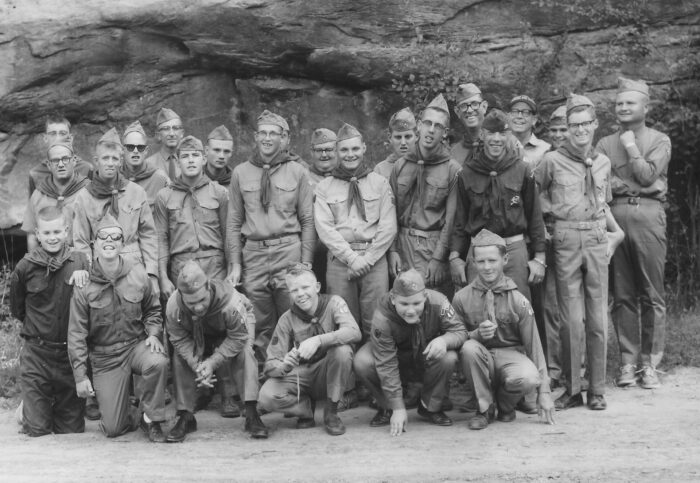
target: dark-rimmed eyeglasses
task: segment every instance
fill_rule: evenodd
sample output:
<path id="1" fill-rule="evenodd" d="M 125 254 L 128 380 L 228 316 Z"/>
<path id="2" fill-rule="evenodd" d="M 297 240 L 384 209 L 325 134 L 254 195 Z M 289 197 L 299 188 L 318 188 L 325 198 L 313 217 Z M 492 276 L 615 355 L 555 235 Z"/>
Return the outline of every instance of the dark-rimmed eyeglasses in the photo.
<path id="1" fill-rule="evenodd" d="M 329 155 L 335 152 L 335 148 L 314 148 L 311 150 L 315 153 L 322 155 L 324 154 Z"/>
<path id="2" fill-rule="evenodd" d="M 470 110 L 476 111 L 481 105 L 483 101 L 473 101 L 471 102 L 466 102 L 462 103 L 457 106 L 457 110 L 464 113 L 469 111 Z"/>
<path id="3" fill-rule="evenodd" d="M 58 165 L 59 163 L 68 164 L 73 158 L 70 156 L 63 156 L 65 157 L 57 158 L 50 158 L 49 157 L 48 162 L 53 165 Z"/>
<path id="4" fill-rule="evenodd" d="M 519 115 L 523 116 L 524 117 L 531 117 L 534 113 L 533 111 L 529 109 L 525 109 L 521 110 L 514 109 L 510 111 L 509 110 L 509 114 L 515 117 Z"/>
<path id="5" fill-rule="evenodd" d="M 429 128 L 434 128 L 434 129 L 443 131 L 447 129 L 447 127 L 440 123 L 435 123 L 429 120 L 422 120 L 419 122 Z"/>
<path id="6" fill-rule="evenodd" d="M 578 123 L 568 123 L 568 126 L 569 130 L 573 131 L 579 128 L 583 128 L 585 129 L 590 127 L 594 122 L 594 120 L 589 120 L 591 121 L 586 121 Z"/>

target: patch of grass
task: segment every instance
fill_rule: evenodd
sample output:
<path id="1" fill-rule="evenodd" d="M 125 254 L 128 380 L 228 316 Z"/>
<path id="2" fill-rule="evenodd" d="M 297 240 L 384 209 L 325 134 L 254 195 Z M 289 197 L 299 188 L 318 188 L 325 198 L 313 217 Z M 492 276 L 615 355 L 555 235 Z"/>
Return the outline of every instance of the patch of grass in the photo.
<path id="1" fill-rule="evenodd" d="M 10 313 L 9 302 L 9 279 L 11 272 L 10 268 L 6 264 L 0 271 L 0 398 L 14 398 L 18 396 L 20 391 L 18 382 L 19 376 L 19 359 L 22 343 L 20 336 L 21 323 L 12 317 Z"/>

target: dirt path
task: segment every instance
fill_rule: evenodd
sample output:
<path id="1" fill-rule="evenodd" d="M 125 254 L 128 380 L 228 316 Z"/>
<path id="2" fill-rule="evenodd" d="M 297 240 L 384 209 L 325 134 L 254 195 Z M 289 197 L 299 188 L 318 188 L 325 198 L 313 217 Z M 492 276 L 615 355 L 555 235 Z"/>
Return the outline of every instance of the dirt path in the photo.
<path id="1" fill-rule="evenodd" d="M 391 438 L 386 428 L 369 428 L 368 422 L 374 412 L 365 406 L 342 414 L 349 431 L 342 437 L 328 437 L 321 427 L 302 431 L 293 430 L 294 420 L 268 414 L 263 418 L 273 431 L 269 440 L 252 440 L 242 434 L 242 419 L 224 420 L 211 410 L 198 413 L 199 431 L 190 435 L 184 444 L 154 445 L 146 442 L 141 431 L 111 440 L 104 439 L 95 422 L 89 422 L 85 434 L 31 438 L 18 434 L 12 411 L 0 411 L 0 481 L 191 481 L 214 480 L 259 481 L 465 481 L 479 480 L 520 481 L 700 481 L 700 369 L 683 368 L 666 377 L 662 388 L 654 391 L 610 388 L 608 394 L 609 410 L 594 412 L 581 408 L 557 414 L 557 425 L 549 426 L 539 423 L 537 416 L 519 415 L 514 423 L 495 423 L 484 431 L 476 432 L 466 429 L 467 414 L 451 411 L 455 424 L 448 428 L 437 428 L 422 422 L 411 410 L 408 431 L 401 438 Z"/>

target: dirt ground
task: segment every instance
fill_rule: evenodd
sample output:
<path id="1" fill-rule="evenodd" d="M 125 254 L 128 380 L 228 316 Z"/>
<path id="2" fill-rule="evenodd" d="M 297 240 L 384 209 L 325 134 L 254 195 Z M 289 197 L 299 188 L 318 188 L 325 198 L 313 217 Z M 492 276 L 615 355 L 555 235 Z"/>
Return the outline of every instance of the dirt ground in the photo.
<path id="1" fill-rule="evenodd" d="M 582 408 L 557 413 L 557 425 L 551 426 L 539 422 L 538 417 L 519 414 L 513 423 L 495 423 L 482 431 L 469 431 L 465 423 L 469 415 L 452 410 L 453 427 L 431 427 L 410 410 L 408 431 L 396 439 L 389 436 L 387 428 L 371 428 L 367 425 L 374 411 L 365 406 L 341 414 L 348 430 L 344 436 L 330 438 L 320 425 L 322 410 L 317 410 L 317 428 L 295 431 L 294 421 L 275 414 L 262 417 L 272 431 L 269 440 L 250 440 L 242 431 L 243 419 L 222 419 L 214 409 L 197 413 L 199 430 L 181 444 L 149 444 L 141 431 L 113 439 L 103 437 L 95 422 L 88 422 L 85 434 L 30 438 L 18 433 L 12 410 L 0 410 L 0 480 L 5 481 L 235 481 L 595 481 L 700 481 L 700 368 L 681 368 L 665 377 L 663 386 L 657 390 L 608 388 L 608 411 L 595 412 Z M 452 398 L 459 404 L 460 394 L 456 390 Z"/>

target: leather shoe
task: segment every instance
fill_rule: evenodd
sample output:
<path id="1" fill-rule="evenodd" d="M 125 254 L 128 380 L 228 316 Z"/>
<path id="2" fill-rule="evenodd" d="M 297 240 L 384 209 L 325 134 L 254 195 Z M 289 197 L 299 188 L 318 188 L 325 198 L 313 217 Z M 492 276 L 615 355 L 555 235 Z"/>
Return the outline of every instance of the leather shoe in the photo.
<path id="1" fill-rule="evenodd" d="M 373 418 L 370 422 L 370 427 L 376 427 L 385 426 L 390 424 L 390 420 L 393 413 L 393 410 L 380 408 L 379 409 Z"/>
<path id="2" fill-rule="evenodd" d="M 168 434 L 166 440 L 168 442 L 183 442 L 187 434 L 197 430 L 197 423 L 194 415 L 188 411 L 178 411 L 178 418 L 175 424 Z"/>
<path id="3" fill-rule="evenodd" d="M 438 411 L 432 412 L 423 406 L 422 402 L 419 402 L 417 411 L 420 416 L 428 420 L 432 424 L 440 426 L 450 426 L 454 423 L 452 421 L 442 410 Z"/>
<path id="4" fill-rule="evenodd" d="M 534 406 L 527 400 L 525 396 L 516 404 L 516 409 L 526 414 L 538 414 L 538 409 L 536 403 Z"/>
<path id="5" fill-rule="evenodd" d="M 582 393 L 578 393 L 574 395 L 570 395 L 566 392 L 555 401 L 555 410 L 564 410 L 576 407 L 584 406 Z"/>
<path id="6" fill-rule="evenodd" d="M 337 407 L 338 412 L 342 412 L 359 406 L 358 395 L 357 397 L 357 392 L 355 389 L 345 392 L 338 403 L 338 409 Z"/>
<path id="7" fill-rule="evenodd" d="M 326 431 L 329 435 L 335 436 L 344 434 L 347 430 L 341 420 L 336 413 L 330 412 L 324 415 L 324 423 Z"/>
<path id="8" fill-rule="evenodd" d="M 314 417 L 306 418 L 300 417 L 298 418 L 297 419 L 296 428 L 299 429 L 307 429 L 315 427 L 315 421 Z"/>
<path id="9" fill-rule="evenodd" d="M 99 420 L 101 417 L 101 413 L 97 402 L 95 398 L 88 398 L 85 409 L 85 418 L 89 420 Z"/>
<path id="10" fill-rule="evenodd" d="M 589 394 L 587 398 L 587 405 L 589 409 L 594 410 L 604 410 L 607 408 L 607 404 L 605 400 L 603 395 L 597 395 Z"/>
<path id="11" fill-rule="evenodd" d="M 140 422 L 140 426 L 143 431 L 148 435 L 149 441 L 156 443 L 162 443 L 166 442 L 166 437 L 162 431 L 161 427 L 160 422 L 154 421 L 147 423 L 142 415 Z"/>
<path id="12" fill-rule="evenodd" d="M 478 412 L 468 420 L 468 425 L 469 429 L 474 430 L 480 430 L 485 429 L 494 418 L 495 412 L 495 408 L 493 404 L 484 413 Z"/>
<path id="13" fill-rule="evenodd" d="M 246 415 L 245 428 L 244 426 L 245 431 L 249 433 L 252 438 L 259 439 L 264 439 L 268 438 L 268 428 L 264 425 L 257 412 L 257 411 L 250 415 Z"/>
<path id="14" fill-rule="evenodd" d="M 498 413 L 497 420 L 501 422 L 506 422 L 506 423 L 514 421 L 516 418 L 516 412 L 515 410 L 509 411 L 508 412 L 499 410 Z"/>
<path id="15" fill-rule="evenodd" d="M 227 418 L 238 418 L 241 414 L 240 409 L 236 403 L 233 397 L 226 397 L 222 399 L 220 412 L 222 417 Z"/>

